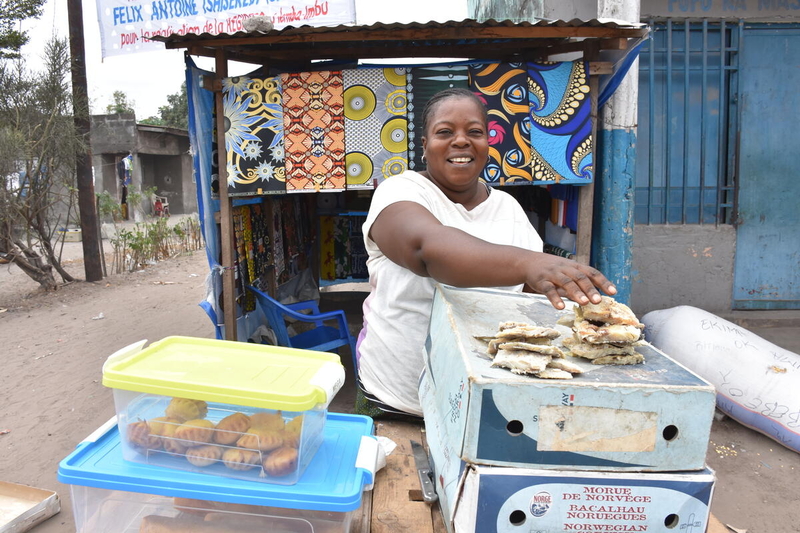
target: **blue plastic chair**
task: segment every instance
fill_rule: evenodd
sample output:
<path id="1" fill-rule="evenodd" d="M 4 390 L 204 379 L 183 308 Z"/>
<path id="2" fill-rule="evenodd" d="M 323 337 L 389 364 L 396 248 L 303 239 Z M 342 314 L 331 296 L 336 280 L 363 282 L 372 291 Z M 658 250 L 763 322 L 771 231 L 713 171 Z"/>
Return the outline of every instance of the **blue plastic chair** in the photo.
<path id="1" fill-rule="evenodd" d="M 276 336 L 278 345 L 295 348 L 338 353 L 338 348 L 342 346 L 349 346 L 351 353 L 356 374 L 357 374 L 357 363 L 355 343 L 349 331 L 345 311 L 339 310 L 321 313 L 316 302 L 312 300 L 290 304 L 283 304 L 253 286 L 246 287 L 254 294 L 261 310 L 264 314 Z M 312 329 L 290 336 L 286 323 L 286 317 L 306 323 L 315 324 Z M 325 324 L 335 322 L 335 326 Z"/>

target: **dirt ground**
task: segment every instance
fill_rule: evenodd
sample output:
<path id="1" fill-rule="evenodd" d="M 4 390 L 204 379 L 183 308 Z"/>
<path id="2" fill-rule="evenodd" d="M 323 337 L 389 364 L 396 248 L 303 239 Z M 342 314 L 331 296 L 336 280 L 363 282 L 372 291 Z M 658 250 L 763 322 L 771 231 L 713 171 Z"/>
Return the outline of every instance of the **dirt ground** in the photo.
<path id="1" fill-rule="evenodd" d="M 62 501 L 62 512 L 31 530 L 35 533 L 73 533 L 75 529 L 69 487 L 57 482 L 57 465 L 78 443 L 114 415 L 112 392 L 102 385 L 102 364 L 110 353 L 141 339 L 152 341 L 173 335 L 213 338 L 213 326 L 197 304 L 203 297 L 208 267 L 204 250 L 154 264 L 141 272 L 111 276 L 98 283 L 77 282 L 45 295 L 37 292 L 37 285 L 13 266 L 0 265 L 0 451 L 0 480 L 57 491 Z M 711 510 L 723 523 L 749 533 L 787 533 L 800 531 L 800 507 L 797 502 L 800 455 L 726 417 L 714 422 L 706 461 L 716 472 L 717 480 Z M 323 296 L 322 307 L 344 308 L 354 328 L 358 328 L 361 293 L 347 295 Z M 757 334 L 789 350 L 800 351 L 800 330 L 783 328 L 753 329 Z M 67 243 L 67 256 L 76 259 L 68 264 L 68 270 L 79 279 L 84 277 L 80 243 Z M 352 383 L 338 395 L 332 411 L 349 412 L 352 405 Z"/>

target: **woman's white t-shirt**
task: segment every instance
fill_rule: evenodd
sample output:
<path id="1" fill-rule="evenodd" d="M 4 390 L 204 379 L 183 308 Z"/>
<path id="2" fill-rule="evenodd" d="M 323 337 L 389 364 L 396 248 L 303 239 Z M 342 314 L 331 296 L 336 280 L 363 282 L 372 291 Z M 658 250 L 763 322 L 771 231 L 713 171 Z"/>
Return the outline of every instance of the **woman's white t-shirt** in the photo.
<path id="1" fill-rule="evenodd" d="M 473 236 L 495 244 L 511 245 L 541 253 L 543 244 L 520 205 L 513 197 L 502 191 L 494 189 L 486 200 L 468 212 L 461 204 L 452 203 L 435 184 L 416 172 L 408 171 L 382 182 L 375 191 L 363 230 L 371 291 L 363 303 L 364 325 L 359 340 L 359 376 L 365 388 L 384 403 L 401 411 L 421 416 L 422 412 L 418 397 L 418 382 L 423 366 L 423 349 L 426 339 L 436 281 L 432 278 L 419 276 L 389 260 L 369 237 L 371 226 L 384 208 L 397 202 L 411 201 L 421 205 L 435 216 L 443 225 L 457 228 Z M 505 289 L 520 291 L 523 285 Z"/>

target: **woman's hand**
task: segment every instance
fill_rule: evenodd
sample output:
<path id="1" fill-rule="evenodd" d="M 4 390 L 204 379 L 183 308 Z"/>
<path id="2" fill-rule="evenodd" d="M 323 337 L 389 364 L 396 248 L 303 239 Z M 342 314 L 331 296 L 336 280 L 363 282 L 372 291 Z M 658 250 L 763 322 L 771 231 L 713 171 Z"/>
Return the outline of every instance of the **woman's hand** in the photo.
<path id="1" fill-rule="evenodd" d="M 600 303 L 601 295 L 597 288 L 609 295 L 616 295 L 616 288 L 600 271 L 572 260 L 544 253 L 536 253 L 536 257 L 529 262 L 526 284 L 533 292 L 544 294 L 556 309 L 564 309 L 565 305 L 561 297 L 566 297 L 582 306 L 591 303 Z"/>

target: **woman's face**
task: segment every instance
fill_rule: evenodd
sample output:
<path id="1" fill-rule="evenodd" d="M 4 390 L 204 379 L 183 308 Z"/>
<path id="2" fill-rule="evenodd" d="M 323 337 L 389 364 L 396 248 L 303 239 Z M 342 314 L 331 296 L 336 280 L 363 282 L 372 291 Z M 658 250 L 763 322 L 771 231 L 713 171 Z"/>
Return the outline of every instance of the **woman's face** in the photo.
<path id="1" fill-rule="evenodd" d="M 424 136 L 422 140 L 424 153 L 427 161 L 427 171 L 429 176 L 440 188 L 459 191 L 475 185 L 478 177 L 487 163 L 489 147 L 488 142 L 487 126 L 484 120 L 484 115 L 477 102 L 465 97 L 450 97 L 439 102 L 434 109 Z"/>

